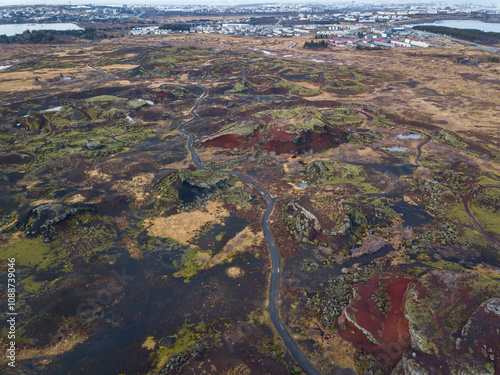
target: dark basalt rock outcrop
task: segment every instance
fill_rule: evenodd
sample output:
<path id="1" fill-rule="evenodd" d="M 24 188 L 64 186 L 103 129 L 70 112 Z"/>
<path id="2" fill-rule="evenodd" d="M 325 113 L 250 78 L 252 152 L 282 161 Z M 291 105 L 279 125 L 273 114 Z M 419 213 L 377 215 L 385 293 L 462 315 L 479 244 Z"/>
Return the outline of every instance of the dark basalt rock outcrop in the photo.
<path id="1" fill-rule="evenodd" d="M 96 211 L 93 206 L 80 204 L 74 204 L 70 205 L 63 203 L 45 203 L 37 206 L 28 208 L 20 213 L 18 222 L 17 224 L 18 228 L 25 230 L 28 237 L 35 237 L 41 235 L 41 234 L 48 235 L 54 230 L 55 225 L 62 222 L 71 216 L 84 211 L 94 212 Z"/>

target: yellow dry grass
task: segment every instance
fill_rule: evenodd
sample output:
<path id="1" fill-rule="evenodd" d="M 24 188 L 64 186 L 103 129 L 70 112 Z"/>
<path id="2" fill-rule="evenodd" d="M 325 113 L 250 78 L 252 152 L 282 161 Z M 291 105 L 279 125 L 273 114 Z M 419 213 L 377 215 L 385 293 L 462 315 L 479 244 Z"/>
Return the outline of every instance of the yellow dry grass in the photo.
<path id="1" fill-rule="evenodd" d="M 87 74 L 94 70 L 86 66 L 80 66 L 76 68 L 58 69 L 51 69 L 49 68 L 33 70 L 6 70 L 1 72 L 0 77 L 0 92 L 13 92 L 30 90 L 39 90 L 43 91 L 47 90 L 39 85 L 34 85 L 34 80 L 37 76 L 40 82 L 60 77 L 61 73 L 65 77 L 72 77 L 72 79 L 83 79 Z M 74 81 L 64 81 L 64 85 L 60 86 L 68 85 L 72 85 Z M 51 87 L 56 87 L 58 83 L 53 83 Z"/>
<path id="2" fill-rule="evenodd" d="M 154 350 L 155 346 L 156 348 L 156 343 L 153 336 L 148 336 L 142 346 L 142 347 L 147 349 L 150 350 Z"/>
<path id="3" fill-rule="evenodd" d="M 262 230 L 256 234 L 248 227 L 246 227 L 234 237 L 228 241 L 222 250 L 212 257 L 205 267 L 209 268 L 220 263 L 231 260 L 237 253 L 248 251 L 255 247 L 260 245 L 264 240 L 264 236 Z"/>
<path id="4" fill-rule="evenodd" d="M 130 237 L 130 236 L 126 234 L 122 236 L 122 241 L 120 241 L 120 246 L 125 248 L 129 255 L 132 259 L 138 260 L 143 258 L 143 254 L 136 241 Z"/>
<path id="5" fill-rule="evenodd" d="M 87 199 L 80 194 L 75 194 L 67 199 L 67 202 L 70 203 L 78 203 L 83 202 Z"/>
<path id="6" fill-rule="evenodd" d="M 229 277 L 233 278 L 237 278 L 243 276 L 245 271 L 238 267 L 228 267 L 230 268 L 226 269 L 226 273 Z"/>
<path id="7" fill-rule="evenodd" d="M 97 182 L 108 182 L 111 180 L 111 176 L 96 169 L 92 169 L 94 170 L 88 170 L 84 173 L 88 176 L 89 180 Z"/>
<path id="8" fill-rule="evenodd" d="M 113 189 L 119 193 L 134 197 L 135 201 L 144 201 L 149 194 L 146 190 L 151 184 L 154 177 L 154 173 L 145 173 L 143 174 L 139 174 L 133 177 L 131 181 L 127 180 L 117 180 L 114 184 Z"/>
<path id="9" fill-rule="evenodd" d="M 195 237 L 205 225 L 212 224 L 221 223 L 223 218 L 229 216 L 229 212 L 224 208 L 222 202 L 218 201 L 214 202 L 209 202 L 204 209 L 188 212 L 184 212 L 166 217 L 160 217 L 150 220 L 148 219 L 143 222 L 148 229 L 149 234 L 156 237 L 166 237 L 171 238 L 179 242 L 187 245 L 191 239 Z"/>
<path id="10" fill-rule="evenodd" d="M 56 203 L 57 201 L 53 199 L 39 199 L 33 202 L 32 201 L 32 206 L 37 206 L 43 204 L 52 203 Z"/>
<path id="11" fill-rule="evenodd" d="M 114 73 L 115 72 L 121 71 L 128 70 L 138 67 L 140 65 L 126 64 L 111 64 L 113 65 L 109 65 L 100 67 L 100 69 L 104 70 L 105 71 Z"/>
<path id="12" fill-rule="evenodd" d="M 48 358 L 65 353 L 69 351 L 79 344 L 83 343 L 90 335 L 90 333 L 83 333 L 65 332 L 65 333 L 62 339 L 54 345 L 49 346 L 45 348 L 31 348 L 27 347 L 24 349 L 19 351 L 17 355 L 17 360 L 23 360 L 39 358 Z"/>

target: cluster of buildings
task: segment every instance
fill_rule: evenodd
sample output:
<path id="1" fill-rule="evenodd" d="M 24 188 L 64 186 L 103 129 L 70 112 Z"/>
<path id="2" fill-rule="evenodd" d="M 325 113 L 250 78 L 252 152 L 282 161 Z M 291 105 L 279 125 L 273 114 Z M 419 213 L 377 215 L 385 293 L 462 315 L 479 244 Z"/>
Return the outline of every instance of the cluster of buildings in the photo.
<path id="1" fill-rule="evenodd" d="M 411 48 L 426 48 L 433 45 L 427 41 L 422 40 L 417 34 L 404 27 L 397 27 L 395 28 L 382 30 L 375 28 L 368 30 L 365 28 L 361 28 L 358 37 L 353 37 L 351 32 L 351 37 L 334 37 L 330 39 L 330 45 L 333 47 L 347 47 L 370 48 L 379 48 L 386 49 L 398 47 Z"/>
<path id="2" fill-rule="evenodd" d="M 62 22 L 101 23 L 110 23 L 123 22 L 131 19 L 135 13 L 133 9 L 126 6 L 121 7 L 117 7 L 94 5 L 77 5 L 73 6 L 69 5 L 61 6 L 41 5 L 37 6 L 0 7 L 0 24 L 29 23 Z"/>
<path id="3" fill-rule="evenodd" d="M 268 4 L 228 5 L 178 5 L 174 6 L 146 5 L 125 5 L 119 6 L 90 4 L 86 5 L 74 5 L 68 0 L 68 4 L 28 6 L 0 6 L 0 24 L 11 23 L 42 22 L 113 23 L 117 21 L 150 24 L 162 23 L 162 18 L 175 16 L 234 15 L 274 15 L 281 18 L 308 21 L 322 22 L 335 20 L 341 22 L 356 22 L 363 23 L 403 21 L 416 16 L 468 14 L 474 13 L 481 14 L 499 14 L 500 10 L 493 5 L 481 5 L 465 4 L 459 5 L 442 2 L 403 4 L 357 4 L 353 2 L 318 3 Z"/>
<path id="4" fill-rule="evenodd" d="M 388 27 L 372 26 L 360 23 L 354 24 L 311 24 L 281 25 L 285 20 L 269 25 L 253 25 L 249 23 L 245 23 L 239 22 L 216 21 L 202 22 L 193 22 L 189 24 L 189 30 L 167 30 L 154 26 L 135 28 L 131 30 L 130 35 L 152 35 L 179 33 L 212 33 L 230 35 L 263 36 L 285 37 L 300 36 L 317 39 L 327 39 L 332 47 L 391 48 L 397 47 L 420 48 L 429 47 L 431 44 L 421 39 L 420 35 L 405 27 Z"/>
<path id="5" fill-rule="evenodd" d="M 403 39 L 391 38 L 392 39 L 382 38 L 375 39 L 367 38 L 335 38 L 331 39 L 329 44 L 334 47 L 349 47 L 372 48 L 381 48 L 386 49 L 398 47 L 413 48 L 425 48 L 430 46 L 431 44 L 425 41 L 415 40 L 411 37 Z"/>

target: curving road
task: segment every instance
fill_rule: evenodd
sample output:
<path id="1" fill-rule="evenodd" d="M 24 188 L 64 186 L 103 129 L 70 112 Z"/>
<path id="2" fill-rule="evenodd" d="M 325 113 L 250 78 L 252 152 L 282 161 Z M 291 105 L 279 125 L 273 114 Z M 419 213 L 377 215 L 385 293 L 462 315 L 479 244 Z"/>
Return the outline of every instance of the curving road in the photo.
<path id="1" fill-rule="evenodd" d="M 280 278 L 280 259 L 277 247 L 269 225 L 269 219 L 274 208 L 275 201 L 265 189 L 255 181 L 247 176 L 237 172 L 225 170 L 213 170 L 215 171 L 237 177 L 247 182 L 258 189 L 267 202 L 268 207 L 261 221 L 265 238 L 268 244 L 271 256 L 272 266 L 271 276 L 269 290 L 269 312 L 271 320 L 276 330 L 284 342 L 285 345 L 304 372 L 309 375 L 322 375 L 306 357 L 296 343 L 284 326 L 279 315 L 279 300 Z M 202 96 L 198 98 L 197 102 L 191 111 L 193 118 L 180 126 L 179 129 L 189 137 L 188 144 L 188 148 L 191 154 L 193 161 L 197 168 L 205 170 L 210 170 L 203 165 L 193 145 L 195 140 L 195 136 L 184 128 L 186 125 L 200 118 L 196 113 L 199 104 L 207 95 L 207 89 L 196 82 L 198 87 L 202 88 L 204 92 Z"/>
<path id="2" fill-rule="evenodd" d="M 469 202 L 472 196 L 468 195 L 461 194 L 461 196 L 463 203 L 464 209 L 476 230 L 483 235 L 484 238 L 490 242 L 493 246 L 499 250 L 500 250 L 500 243 L 496 240 L 497 239 L 488 233 L 486 231 L 477 220 L 471 211 L 469 206 Z"/>
<path id="3" fill-rule="evenodd" d="M 419 160 L 422 154 L 422 152 L 421 148 L 426 144 L 432 139 L 431 136 L 428 135 L 422 132 L 412 130 L 413 132 L 417 132 L 423 135 L 427 138 L 417 146 L 417 154 L 414 162 L 417 167 L 420 167 Z"/>

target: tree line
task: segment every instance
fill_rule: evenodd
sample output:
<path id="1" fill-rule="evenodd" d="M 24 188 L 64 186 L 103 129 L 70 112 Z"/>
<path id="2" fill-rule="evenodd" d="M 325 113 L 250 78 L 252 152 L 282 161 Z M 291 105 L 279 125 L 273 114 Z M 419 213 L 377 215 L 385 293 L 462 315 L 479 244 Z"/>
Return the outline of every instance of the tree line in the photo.
<path id="1" fill-rule="evenodd" d="M 92 40 L 105 38 L 110 36 L 94 28 L 87 28 L 83 30 L 35 30 L 33 31 L 27 30 L 20 34 L 10 36 L 4 35 L 0 35 L 0 44 L 23 43 L 32 43 L 36 44 L 43 43 L 47 43 L 55 41 L 59 42 L 62 41 L 68 37 L 75 37 Z"/>
<path id="2" fill-rule="evenodd" d="M 159 29 L 177 31 L 189 31 L 190 29 L 190 25 L 186 24 L 167 24 L 160 26 Z"/>
<path id="3" fill-rule="evenodd" d="M 304 48 L 309 49 L 320 49 L 327 48 L 329 44 L 329 42 L 325 40 L 322 40 L 318 42 L 310 41 L 311 42 L 306 41 L 304 44 Z"/>
<path id="4" fill-rule="evenodd" d="M 485 32 L 480 30 L 474 29 L 463 29 L 440 26 L 430 25 L 421 25 L 417 26 L 414 26 L 413 29 L 430 32 L 433 33 L 446 35 L 452 37 L 482 44 L 495 44 L 500 42 L 500 33 L 494 32 Z"/>

